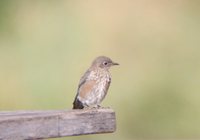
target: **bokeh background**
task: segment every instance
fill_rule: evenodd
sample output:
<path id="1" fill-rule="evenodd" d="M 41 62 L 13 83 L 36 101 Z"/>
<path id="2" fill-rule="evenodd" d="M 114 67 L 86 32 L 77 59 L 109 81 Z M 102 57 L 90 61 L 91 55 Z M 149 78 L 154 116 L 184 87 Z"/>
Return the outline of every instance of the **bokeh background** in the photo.
<path id="1" fill-rule="evenodd" d="M 93 135 L 61 138 L 74 140 L 85 139 L 93 139 L 97 140 L 108 139 L 124 140 L 137 139 L 200 139 L 200 45 L 200 1 L 196 0 L 115 0 L 47 0 L 0 0 L 0 110 L 38 110 L 61 109 L 70 109 L 76 92 L 78 83 L 81 76 L 90 65 L 93 59 L 100 55 L 108 56 L 121 65 L 111 69 L 112 77 L 112 82 L 108 95 L 101 105 L 106 106 L 110 106 L 116 111 L 117 119 L 117 132 L 110 134 Z"/>

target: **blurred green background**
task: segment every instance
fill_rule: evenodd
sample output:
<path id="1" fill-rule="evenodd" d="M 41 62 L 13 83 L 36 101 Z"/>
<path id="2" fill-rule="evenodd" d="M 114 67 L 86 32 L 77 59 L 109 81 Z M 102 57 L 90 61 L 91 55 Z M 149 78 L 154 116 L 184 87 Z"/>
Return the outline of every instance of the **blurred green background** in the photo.
<path id="1" fill-rule="evenodd" d="M 110 134 L 93 135 L 61 138 L 76 140 L 83 139 L 87 140 L 92 139 L 98 140 L 107 139 L 125 140 L 136 139 L 165 139 L 163 138 L 183 139 L 200 138 L 200 22 L 200 1 L 196 0 L 124 0 L 115 1 L 113 0 L 42 0 L 0 0 L 0 110 L 25 110 L 70 109 L 76 93 L 78 83 L 81 76 L 90 65 L 93 59 L 100 55 L 108 56 L 121 65 L 111 69 L 112 77 L 112 82 L 108 95 L 101 105 L 106 106 L 110 106 L 116 111 L 117 121 L 117 132 Z"/>

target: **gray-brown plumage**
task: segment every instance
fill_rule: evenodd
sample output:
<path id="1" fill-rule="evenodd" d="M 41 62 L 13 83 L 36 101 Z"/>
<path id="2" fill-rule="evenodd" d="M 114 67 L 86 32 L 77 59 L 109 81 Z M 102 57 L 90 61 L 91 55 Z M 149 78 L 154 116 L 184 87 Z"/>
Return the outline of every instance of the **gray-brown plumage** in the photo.
<path id="1" fill-rule="evenodd" d="M 119 65 L 118 63 L 114 63 L 110 58 L 103 56 L 99 56 L 93 61 L 91 66 L 90 67 L 81 78 L 79 84 L 77 94 L 73 103 L 73 109 L 82 109 L 88 107 L 99 107 L 100 105 L 100 104 L 105 97 L 106 95 L 111 82 L 111 76 L 109 70 L 110 67 L 115 65 Z"/>

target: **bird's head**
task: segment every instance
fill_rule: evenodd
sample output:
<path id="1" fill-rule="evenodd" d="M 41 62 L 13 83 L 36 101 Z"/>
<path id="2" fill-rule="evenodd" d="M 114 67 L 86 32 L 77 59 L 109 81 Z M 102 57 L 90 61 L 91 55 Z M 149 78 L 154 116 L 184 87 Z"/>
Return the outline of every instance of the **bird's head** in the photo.
<path id="1" fill-rule="evenodd" d="M 92 63 L 92 67 L 95 67 L 107 70 L 112 66 L 116 65 L 120 65 L 119 64 L 114 62 L 109 58 L 105 56 L 100 56 L 96 58 Z"/>

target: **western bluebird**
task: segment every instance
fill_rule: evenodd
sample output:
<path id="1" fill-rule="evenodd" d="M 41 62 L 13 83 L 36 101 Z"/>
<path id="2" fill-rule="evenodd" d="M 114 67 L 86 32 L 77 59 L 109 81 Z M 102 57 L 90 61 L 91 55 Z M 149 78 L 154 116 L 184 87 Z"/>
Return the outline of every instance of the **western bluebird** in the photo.
<path id="1" fill-rule="evenodd" d="M 79 84 L 77 93 L 75 99 L 73 103 L 73 109 L 81 109 L 91 107 L 100 107 L 100 105 L 99 105 L 105 97 L 107 93 L 109 86 L 111 82 L 111 75 L 109 71 L 110 66 L 119 65 L 118 63 L 114 63 L 110 58 L 103 56 L 99 56 L 93 61 L 91 66 L 90 67 L 81 78 Z"/>

